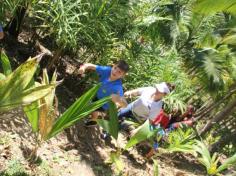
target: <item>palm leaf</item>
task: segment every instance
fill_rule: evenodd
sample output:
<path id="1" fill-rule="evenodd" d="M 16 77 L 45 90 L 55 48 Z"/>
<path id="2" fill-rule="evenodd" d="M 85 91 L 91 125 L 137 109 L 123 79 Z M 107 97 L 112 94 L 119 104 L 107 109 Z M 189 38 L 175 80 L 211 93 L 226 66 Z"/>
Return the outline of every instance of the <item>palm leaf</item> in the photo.
<path id="1" fill-rule="evenodd" d="M 234 154 L 234 155 L 226 160 L 222 165 L 217 168 L 217 172 L 220 172 L 228 168 L 234 164 L 236 163 L 236 154 Z"/>
<path id="2" fill-rule="evenodd" d="M 233 35 L 228 35 L 226 36 L 222 39 L 222 43 L 233 45 L 236 45 L 236 34 L 231 34 Z"/>
<path id="3" fill-rule="evenodd" d="M 0 81 L 0 93 L 1 99 L 0 104 L 5 101 L 12 98 L 13 97 L 17 97 L 27 86 L 31 80 L 36 70 L 38 64 L 41 58 L 41 56 L 30 59 L 31 58 L 26 61 L 26 62 L 19 66 L 16 70 L 6 77 L 6 79 Z"/>
<path id="4" fill-rule="evenodd" d="M 0 55 L 3 71 L 4 75 L 7 76 L 11 73 L 12 73 L 12 70 L 10 62 L 6 54 L 2 51 L 1 53 L 1 57 Z"/>
<path id="5" fill-rule="evenodd" d="M 23 108 L 24 109 L 24 113 L 25 113 L 31 125 L 33 132 L 37 132 L 38 131 L 38 127 L 39 111 L 39 104 L 37 100 L 36 102 L 34 102 L 29 105 L 28 105 Z"/>
<path id="6" fill-rule="evenodd" d="M 208 15 L 217 13 L 218 12 L 223 12 L 221 11 L 228 12 L 234 14 L 236 14 L 236 0 L 198 0 L 196 3 L 194 10 L 195 12 L 204 14 Z"/>
<path id="7" fill-rule="evenodd" d="M 59 118 L 55 124 L 54 123 L 54 128 L 58 128 L 60 126 L 64 126 L 62 125 L 70 121 L 69 117 L 75 116 L 79 115 L 92 99 L 95 95 L 100 86 L 101 85 L 96 85 L 79 98 L 78 100 L 64 112 L 60 119 Z"/>
<path id="8" fill-rule="evenodd" d="M 53 90 L 56 85 L 55 84 L 51 84 L 49 85 L 36 87 L 34 88 L 28 89 L 24 91 L 20 94 L 16 96 L 12 97 L 10 97 L 11 99 L 3 101 L 0 104 L 0 111 L 5 111 L 10 110 L 17 107 L 21 105 L 27 105 L 38 100 L 39 99 L 45 96 L 51 91 Z"/>
<path id="9" fill-rule="evenodd" d="M 6 78 L 6 76 L 4 74 L 0 73 L 0 81 Z"/>
<path id="10" fill-rule="evenodd" d="M 114 163 L 116 167 L 116 169 L 118 173 L 122 172 L 124 168 L 124 164 L 120 156 L 120 152 L 118 151 L 116 152 L 111 152 L 110 155 L 110 160 L 109 158 L 110 162 L 109 160 L 110 163 Z"/>
<path id="11" fill-rule="evenodd" d="M 52 129 L 48 135 L 47 138 L 48 139 L 54 136 L 66 128 L 70 126 L 77 121 L 84 117 L 88 115 L 92 112 L 106 103 L 110 100 L 110 97 L 107 97 L 97 101 L 91 104 L 90 102 L 95 95 L 100 86 L 100 83 L 92 88 L 78 99 L 77 101 L 64 112 L 60 118 L 58 118 L 52 128 Z"/>
<path id="12" fill-rule="evenodd" d="M 151 137 L 155 134 L 156 134 L 159 129 L 151 131 L 150 128 L 149 120 L 146 120 L 146 122 L 144 124 L 137 128 L 137 132 L 132 136 L 128 142 L 125 147 L 125 149 L 127 149 L 145 140 L 150 138 Z"/>
<path id="13" fill-rule="evenodd" d="M 203 164 L 206 168 L 207 169 L 207 173 L 213 175 L 217 173 L 217 166 L 219 159 L 216 153 L 215 152 L 211 158 L 211 156 L 209 151 L 204 143 L 200 141 L 196 141 L 197 143 L 193 148 L 199 155 L 200 153 L 200 157 L 198 158 L 199 162 Z"/>
<path id="14" fill-rule="evenodd" d="M 50 131 L 53 125 L 56 115 L 56 110 L 55 110 L 53 105 L 55 94 L 55 87 L 49 94 L 41 99 L 40 98 L 39 120 L 39 131 L 42 139 L 45 140 L 47 135 Z M 56 72 L 54 72 L 51 82 L 49 80 L 48 75 L 46 69 L 43 70 L 43 75 L 42 84 L 44 85 L 53 84 L 57 83 L 56 80 L 57 79 Z"/>
<path id="15" fill-rule="evenodd" d="M 192 129 L 188 128 L 188 129 L 179 128 L 176 130 L 171 132 L 168 137 L 168 143 L 167 150 L 170 152 L 179 152 L 192 153 L 193 151 L 193 146 L 195 143 L 195 141 L 191 138 L 193 137 L 193 133 Z"/>
<path id="16" fill-rule="evenodd" d="M 221 70 L 223 61 L 220 59 L 217 60 L 217 58 L 209 57 L 205 57 L 205 59 L 203 63 L 204 70 L 205 70 L 207 75 L 211 80 L 212 78 L 213 83 L 219 83 L 221 79 Z"/>
<path id="17" fill-rule="evenodd" d="M 116 106 L 113 102 L 109 102 L 109 121 L 107 120 L 98 119 L 97 121 L 100 126 L 112 136 L 116 139 L 118 138 L 118 123 L 117 110 Z"/>
<path id="18" fill-rule="evenodd" d="M 154 170 L 154 176 L 159 176 L 159 170 L 158 166 L 157 161 L 153 159 L 154 164 L 153 169 L 154 167 L 153 172 Z"/>

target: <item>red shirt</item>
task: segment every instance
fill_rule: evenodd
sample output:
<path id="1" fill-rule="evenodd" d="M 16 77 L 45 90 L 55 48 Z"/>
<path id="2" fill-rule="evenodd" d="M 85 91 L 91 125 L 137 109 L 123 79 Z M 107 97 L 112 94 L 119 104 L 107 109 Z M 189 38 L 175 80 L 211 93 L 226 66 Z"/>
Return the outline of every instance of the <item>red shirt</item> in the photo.
<path id="1" fill-rule="evenodd" d="M 165 114 L 163 110 L 163 108 L 157 116 L 152 122 L 153 125 L 157 125 L 160 124 L 162 128 L 164 128 L 165 129 L 168 125 L 170 120 L 168 116 L 166 115 Z"/>

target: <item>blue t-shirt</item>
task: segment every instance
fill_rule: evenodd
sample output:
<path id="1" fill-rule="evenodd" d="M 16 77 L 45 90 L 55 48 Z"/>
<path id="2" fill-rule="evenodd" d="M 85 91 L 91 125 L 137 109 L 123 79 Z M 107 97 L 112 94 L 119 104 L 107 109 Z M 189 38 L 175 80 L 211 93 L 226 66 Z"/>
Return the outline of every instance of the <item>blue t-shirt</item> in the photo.
<path id="1" fill-rule="evenodd" d="M 112 94 L 116 94 L 122 96 L 123 96 L 124 93 L 123 92 L 122 82 L 121 79 L 120 79 L 113 81 L 109 81 L 110 73 L 111 75 L 111 70 L 112 68 L 108 66 L 98 66 L 97 64 L 96 69 L 96 71 L 99 76 L 99 81 L 102 83 L 100 88 L 97 93 L 97 97 L 98 99 L 102 99 L 103 98 L 111 95 Z M 103 109 L 107 110 L 109 107 L 108 103 L 107 103 L 102 106 Z"/>

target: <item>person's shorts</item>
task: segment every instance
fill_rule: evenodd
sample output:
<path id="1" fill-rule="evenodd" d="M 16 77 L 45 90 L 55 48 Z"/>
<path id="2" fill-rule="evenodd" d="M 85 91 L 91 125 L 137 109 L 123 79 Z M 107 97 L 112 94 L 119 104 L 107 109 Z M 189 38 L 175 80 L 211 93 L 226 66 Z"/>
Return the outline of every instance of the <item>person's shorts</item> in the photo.
<path id="1" fill-rule="evenodd" d="M 99 108 L 94 111 L 106 112 L 106 110 L 102 107 Z M 100 100 L 96 97 L 94 98 L 93 98 L 92 102 L 94 102 Z"/>

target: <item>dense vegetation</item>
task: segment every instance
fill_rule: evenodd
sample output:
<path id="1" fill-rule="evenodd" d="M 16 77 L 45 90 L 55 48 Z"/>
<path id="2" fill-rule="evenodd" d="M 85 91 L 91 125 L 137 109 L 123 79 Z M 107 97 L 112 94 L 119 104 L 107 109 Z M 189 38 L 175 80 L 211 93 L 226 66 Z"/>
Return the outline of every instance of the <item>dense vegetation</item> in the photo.
<path id="1" fill-rule="evenodd" d="M 236 0 L 230 0 L 109 0 L 56 0 L 52 1 L 44 0 L 5 0 L 1 3 L 0 12 L 0 20 L 6 33 L 16 39 L 26 26 L 32 31 L 31 43 L 35 43 L 37 39 L 41 41 L 51 41 L 44 44 L 53 54 L 48 61 L 47 69 L 52 70 L 60 64 L 62 56 L 66 54 L 80 63 L 87 62 L 104 65 L 108 65 L 121 58 L 125 59 L 131 67 L 130 72 L 124 80 L 124 90 L 155 84 L 161 81 L 172 82 L 176 84 L 176 90 L 164 99 L 168 109 L 178 108 L 184 111 L 187 104 L 193 104 L 197 109 L 195 116 L 197 123 L 193 130 L 180 130 L 169 136 L 169 141 L 164 148 L 169 152 L 182 152 L 193 153 L 206 168 L 209 175 L 215 175 L 230 166 L 231 164 L 219 166 L 216 152 L 220 153 L 233 158 L 225 162 L 234 163 L 236 156 L 236 55 Z M 35 99 L 24 101 L 23 95 L 14 103 L 15 98 L 22 94 L 26 97 L 33 93 L 35 88 L 51 91 L 52 97 L 37 96 L 41 104 L 45 103 L 50 107 L 45 107 L 50 115 L 39 113 L 37 117 L 48 118 L 52 115 L 54 94 L 57 83 L 55 75 L 50 82 L 45 70 L 43 81 L 40 85 L 26 89 L 37 83 L 32 83 L 32 78 L 37 66 L 36 64 L 33 68 L 23 75 L 25 70 L 11 73 L 11 69 L 2 73 L 0 94 L 4 97 L 0 102 L 0 111 L 5 111 L 23 104 L 25 112 L 31 107 L 43 107 L 37 104 L 25 105 L 31 102 L 35 102 Z M 30 119 L 33 115 L 26 113 L 32 126 L 34 132 L 39 132 L 43 140 L 47 140 L 75 122 L 88 114 L 96 107 L 100 106 L 110 99 L 106 99 L 93 105 L 87 105 L 98 87 L 94 87 L 77 101 L 63 114 L 58 118 L 50 121 L 50 127 L 38 124 Z M 99 124 L 112 134 L 109 125 L 116 126 L 114 122 L 115 116 L 115 108 L 110 112 L 114 118 L 109 122 L 102 120 Z M 145 131 L 145 124 L 139 127 L 148 139 L 152 134 Z M 126 149 L 136 144 L 131 137 Z M 17 92 L 8 90 L 10 86 L 18 87 Z M 89 85 L 94 84 L 85 76 L 84 80 Z M 1 62 L 7 61 L 6 56 L 2 53 Z M 11 67 L 3 63 L 3 71 Z M 71 115 L 75 117 L 69 121 L 65 118 Z M 15 80 L 25 80 L 27 74 L 28 76 L 25 82 Z M 120 155 L 124 149 L 118 149 Z M 117 138 L 116 132 L 112 136 Z M 178 139 L 179 133 L 183 137 Z M 75 113 L 77 109 L 81 110 Z M 43 127 L 44 131 L 39 129 Z"/>

